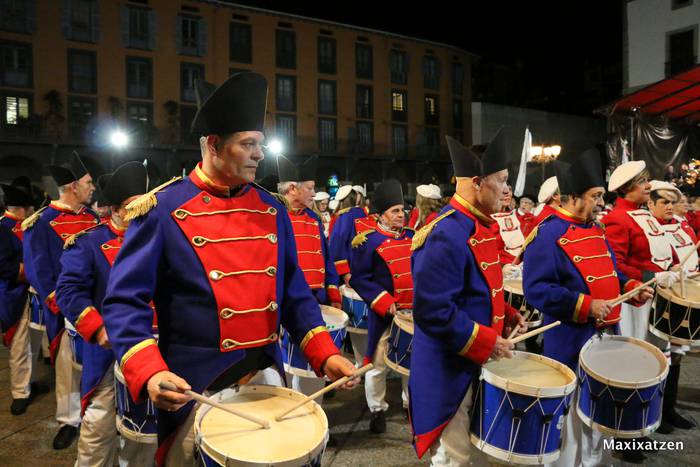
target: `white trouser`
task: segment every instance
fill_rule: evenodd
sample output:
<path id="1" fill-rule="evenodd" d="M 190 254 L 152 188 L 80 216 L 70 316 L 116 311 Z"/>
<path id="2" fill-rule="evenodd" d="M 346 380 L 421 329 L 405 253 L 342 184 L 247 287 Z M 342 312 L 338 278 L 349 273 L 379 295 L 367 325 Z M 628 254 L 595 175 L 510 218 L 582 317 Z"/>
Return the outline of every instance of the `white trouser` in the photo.
<path id="1" fill-rule="evenodd" d="M 41 348 L 42 354 L 44 358 L 50 358 L 50 347 L 48 339 L 48 336 L 45 329 L 42 331 L 41 344 Z"/>
<path id="2" fill-rule="evenodd" d="M 572 466 L 589 467 L 606 465 L 608 466 L 612 465 L 612 453 L 603 449 L 603 445 L 604 439 L 608 439 L 602 433 L 587 426 L 580 418 L 576 410 L 578 394 L 578 388 L 572 398 L 572 404 L 561 432 L 562 442 L 560 456 L 557 461 L 545 465 L 549 467 L 568 467 Z"/>
<path id="3" fill-rule="evenodd" d="M 368 406 L 371 412 L 384 411 L 388 410 L 388 405 L 385 400 L 386 390 L 386 378 L 391 370 L 386 364 L 384 359 L 389 337 L 389 329 L 387 329 L 380 339 L 374 354 L 373 362 L 374 368 L 365 374 L 365 393 Z M 408 408 L 408 377 L 401 374 L 402 386 L 402 399 L 404 408 Z"/>
<path id="4" fill-rule="evenodd" d="M 366 352 L 368 340 L 368 336 L 366 332 L 363 334 L 348 331 L 349 337 L 350 335 L 351 344 L 357 367 L 362 366 L 364 356 Z"/>
<path id="5" fill-rule="evenodd" d="M 446 426 L 439 438 L 430 448 L 430 466 L 442 467 L 489 466 L 488 457 L 472 445 L 470 441 L 470 414 L 472 406 L 473 388 L 478 382 L 474 381 L 465 396 L 454 416 Z"/>
<path id="6" fill-rule="evenodd" d="M 72 362 L 73 356 L 69 337 L 67 332 L 63 331 L 60 342 L 58 352 L 55 362 L 56 384 L 56 419 L 60 425 L 70 425 L 76 427 L 80 424 L 80 384 L 81 372 L 73 367 Z"/>
<path id="7" fill-rule="evenodd" d="M 671 347 L 669 342 L 649 332 L 649 317 L 651 310 L 653 300 L 649 300 L 642 307 L 635 307 L 624 302 L 621 307 L 620 334 L 626 337 L 634 337 L 648 342 L 659 348 L 666 356 L 670 361 L 670 351 Z"/>
<path id="8" fill-rule="evenodd" d="M 93 393 L 82 419 L 78 444 L 78 456 L 75 463 L 76 467 L 95 467 L 99 466 L 112 467 L 116 456 L 118 444 L 118 436 L 115 419 L 116 415 L 113 368 L 112 364 Z"/>
<path id="9" fill-rule="evenodd" d="M 25 304 L 9 349 L 9 360 L 11 393 L 13 399 L 25 399 L 30 397 L 30 384 L 32 376 L 32 350 L 30 340 L 29 325 L 30 308 L 28 299 Z"/>
<path id="10" fill-rule="evenodd" d="M 311 395 L 325 387 L 325 378 L 302 377 L 286 372 L 287 381 L 291 383 L 291 388 L 307 396 Z M 323 401 L 323 395 L 322 395 L 313 400 L 318 404 L 321 405 Z"/>

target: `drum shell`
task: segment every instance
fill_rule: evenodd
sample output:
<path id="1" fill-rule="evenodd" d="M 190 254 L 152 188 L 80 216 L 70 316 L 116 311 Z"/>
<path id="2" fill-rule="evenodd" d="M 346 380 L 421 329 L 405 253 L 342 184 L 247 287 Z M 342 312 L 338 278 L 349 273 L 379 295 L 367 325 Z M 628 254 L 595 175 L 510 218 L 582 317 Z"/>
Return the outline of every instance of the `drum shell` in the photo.
<path id="1" fill-rule="evenodd" d="M 36 330 L 43 331 L 47 328 L 45 327 L 44 320 L 43 309 L 41 305 L 37 294 L 31 292 L 29 293 L 30 309 L 30 318 L 29 327 Z"/>
<path id="2" fill-rule="evenodd" d="M 341 286 L 340 290 L 342 297 L 342 308 L 349 317 L 348 332 L 366 333 L 368 325 L 367 321 L 368 319 L 369 308 L 359 295 L 351 288 L 346 286 Z"/>
<path id="3" fill-rule="evenodd" d="M 130 440 L 135 442 L 151 444 L 157 443 L 157 428 L 156 411 L 153 403 L 149 400 L 142 403 L 135 403 L 131 397 L 120 369 L 118 363 L 115 362 L 114 374 L 116 414 L 116 421 L 117 429 L 121 435 Z"/>
<path id="4" fill-rule="evenodd" d="M 65 330 L 68 334 L 69 339 L 71 347 L 72 359 L 72 364 L 73 368 L 79 371 L 83 370 L 82 369 L 83 355 L 83 349 L 84 341 L 80 335 L 70 322 L 66 318 L 65 323 Z"/>
<path id="5" fill-rule="evenodd" d="M 410 372 L 410 362 L 412 349 L 413 331 L 413 323 L 411 317 L 410 321 L 398 315 L 394 317 L 390 326 L 388 339 L 385 357 L 384 355 L 385 362 L 388 366 L 402 375 L 409 376 Z"/>
<path id="6" fill-rule="evenodd" d="M 653 334 L 676 345 L 700 345 L 700 304 L 691 302 L 673 294 L 667 289 L 658 288 L 652 309 L 649 315 L 649 331 Z M 687 325 L 682 325 L 687 316 Z"/>
<path id="7" fill-rule="evenodd" d="M 509 304 L 514 308 L 524 315 L 527 313 L 527 318 L 528 328 L 530 329 L 538 327 L 542 325 L 542 314 L 526 301 L 522 289 L 522 283 L 519 288 L 517 287 L 512 287 L 508 284 L 504 283 L 504 299 L 505 303 Z"/>

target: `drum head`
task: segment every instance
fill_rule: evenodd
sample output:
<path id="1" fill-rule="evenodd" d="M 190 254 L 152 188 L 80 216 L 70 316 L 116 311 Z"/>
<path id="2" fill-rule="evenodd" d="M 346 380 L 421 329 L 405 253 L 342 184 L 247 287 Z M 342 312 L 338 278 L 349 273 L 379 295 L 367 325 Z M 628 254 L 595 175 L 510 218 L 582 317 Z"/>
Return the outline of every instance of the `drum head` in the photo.
<path id="1" fill-rule="evenodd" d="M 339 290 L 342 296 L 344 296 L 353 300 L 359 300 L 361 301 L 362 299 L 356 291 L 350 287 L 344 285 L 339 288 Z"/>
<path id="2" fill-rule="evenodd" d="M 302 465 L 314 459 L 322 453 L 328 437 L 328 423 L 325 414 L 319 405 L 313 401 L 296 410 L 278 422 L 274 418 L 306 396 L 290 389 L 263 385 L 243 385 L 238 392 L 231 390 L 225 390 L 215 395 L 214 399 L 226 405 L 269 421 L 271 429 L 264 429 L 249 421 L 212 407 L 203 405 L 197 410 L 195 426 L 196 438 L 199 442 L 199 448 L 207 455 L 222 465 L 244 464 L 249 465 Z"/>
<path id="3" fill-rule="evenodd" d="M 512 280 L 503 280 L 504 291 L 513 293 L 519 295 L 524 295 L 523 290 L 522 279 L 516 279 Z"/>
<path id="4" fill-rule="evenodd" d="M 335 330 L 345 328 L 349 319 L 347 314 L 341 310 L 330 306 L 325 305 L 321 305 L 321 310 L 323 319 L 328 330 Z"/>
<path id="5" fill-rule="evenodd" d="M 493 385 L 511 392 L 538 397 L 558 397 L 570 394 L 576 387 L 576 377 L 572 370 L 562 363 L 544 356 L 520 351 L 513 351 L 513 358 L 506 358 L 496 361 L 492 360 L 483 365 L 482 370 L 483 379 Z"/>
<path id="6" fill-rule="evenodd" d="M 394 316 L 393 320 L 396 325 L 401 329 L 406 332 L 412 335 L 414 334 L 414 324 L 412 314 L 407 316 L 406 314 L 402 314 L 398 313 L 398 314 Z"/>
<path id="7" fill-rule="evenodd" d="M 659 295 L 674 303 L 693 308 L 700 308 L 700 283 L 692 280 L 685 280 L 685 296 L 682 296 L 680 287 L 680 283 L 676 283 L 670 288 L 657 287 L 657 292 Z"/>

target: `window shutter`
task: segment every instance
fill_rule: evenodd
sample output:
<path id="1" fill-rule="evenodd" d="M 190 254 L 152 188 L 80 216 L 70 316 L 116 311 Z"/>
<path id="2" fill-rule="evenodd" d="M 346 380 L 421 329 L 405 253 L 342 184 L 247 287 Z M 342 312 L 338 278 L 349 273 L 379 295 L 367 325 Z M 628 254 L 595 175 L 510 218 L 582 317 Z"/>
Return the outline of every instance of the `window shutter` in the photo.
<path id="1" fill-rule="evenodd" d="M 182 23 L 183 19 L 181 15 L 177 15 L 175 23 L 175 38 L 176 52 L 181 55 L 182 52 Z"/>
<path id="2" fill-rule="evenodd" d="M 91 40 L 95 43 L 99 42 L 100 36 L 100 22 L 99 7 L 100 1 L 94 1 L 92 5 L 91 12 Z"/>
<path id="3" fill-rule="evenodd" d="M 157 33 L 155 13 L 152 9 L 148 13 L 148 46 L 149 50 L 155 50 L 156 44 L 156 37 Z"/>
<path id="4" fill-rule="evenodd" d="M 207 51 L 207 37 L 206 22 L 201 17 L 198 21 L 198 36 L 197 41 L 198 55 L 202 57 L 206 55 Z"/>
<path id="5" fill-rule="evenodd" d="M 120 24 L 121 30 L 121 34 L 123 46 L 127 47 L 129 44 L 129 8 L 126 6 L 121 6 L 121 19 Z"/>

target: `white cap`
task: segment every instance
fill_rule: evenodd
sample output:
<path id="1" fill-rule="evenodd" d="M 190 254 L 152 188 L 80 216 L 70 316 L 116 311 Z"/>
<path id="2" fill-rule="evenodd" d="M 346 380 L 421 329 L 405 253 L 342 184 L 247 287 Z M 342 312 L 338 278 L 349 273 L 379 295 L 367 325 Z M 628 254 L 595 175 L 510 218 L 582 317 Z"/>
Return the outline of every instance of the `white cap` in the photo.
<path id="1" fill-rule="evenodd" d="M 441 194 L 439 186 L 432 184 L 427 185 L 419 185 L 417 188 L 417 193 L 421 195 L 422 197 L 430 199 L 441 199 Z"/>
<path id="2" fill-rule="evenodd" d="M 651 187 L 650 191 L 661 191 L 665 190 L 674 192 L 679 198 L 682 192 L 676 186 L 671 183 L 665 181 L 655 180 L 651 180 L 650 183 Z"/>
<path id="3" fill-rule="evenodd" d="M 339 203 L 340 202 L 336 199 L 334 199 L 330 201 L 328 206 L 330 211 L 335 211 Z"/>
<path id="4" fill-rule="evenodd" d="M 356 192 L 361 194 L 364 197 L 366 197 L 366 192 L 363 186 L 358 185 L 354 185 L 353 187 L 352 185 L 352 190 L 356 191 Z"/>
<path id="5" fill-rule="evenodd" d="M 343 185 L 337 191 L 335 196 L 335 200 L 340 201 L 344 199 L 350 194 L 353 189 L 354 188 L 350 185 Z"/>
<path id="6" fill-rule="evenodd" d="M 630 161 L 619 166 L 612 172 L 608 185 L 608 191 L 615 191 L 622 186 L 644 171 L 646 167 L 646 163 L 643 161 Z"/>
<path id="7" fill-rule="evenodd" d="M 313 199 L 315 201 L 320 201 L 325 200 L 330 198 L 330 196 L 327 192 L 323 191 L 320 191 L 316 193 Z"/>
<path id="8" fill-rule="evenodd" d="M 556 193 L 558 189 L 558 182 L 556 176 L 552 176 L 544 181 L 540 188 L 538 195 L 538 203 L 545 203 L 551 199 Z"/>

